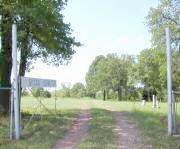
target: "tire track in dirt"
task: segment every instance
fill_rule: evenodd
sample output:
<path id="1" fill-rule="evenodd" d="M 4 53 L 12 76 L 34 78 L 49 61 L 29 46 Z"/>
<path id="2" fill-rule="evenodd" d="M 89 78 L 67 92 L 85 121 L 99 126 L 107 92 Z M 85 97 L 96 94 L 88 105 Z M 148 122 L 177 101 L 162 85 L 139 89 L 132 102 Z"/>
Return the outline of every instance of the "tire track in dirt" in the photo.
<path id="1" fill-rule="evenodd" d="M 113 112 L 116 121 L 116 125 L 115 132 L 118 136 L 118 149 L 153 149 L 152 145 L 148 145 L 144 144 L 142 136 L 140 131 L 135 122 L 136 121 L 129 120 L 128 115 L 126 112 L 122 112 L 118 111 L 115 109 L 109 106 L 105 106 L 104 108 L 108 110 Z"/>
<path id="2" fill-rule="evenodd" d="M 119 140 L 118 138 L 119 149 L 152 149 L 152 146 L 150 145 L 145 145 L 142 139 L 142 136 L 134 121 L 129 120 L 127 114 L 128 113 L 122 112 L 115 112 L 115 116 L 117 123 L 117 125 L 115 131 L 118 135 Z"/>
<path id="3" fill-rule="evenodd" d="M 79 144 L 88 134 L 88 123 L 91 118 L 90 113 L 90 111 L 88 110 L 84 110 L 80 113 L 79 117 L 74 123 L 71 129 L 67 133 L 63 139 L 58 140 L 54 147 L 54 149 L 75 149 Z"/>

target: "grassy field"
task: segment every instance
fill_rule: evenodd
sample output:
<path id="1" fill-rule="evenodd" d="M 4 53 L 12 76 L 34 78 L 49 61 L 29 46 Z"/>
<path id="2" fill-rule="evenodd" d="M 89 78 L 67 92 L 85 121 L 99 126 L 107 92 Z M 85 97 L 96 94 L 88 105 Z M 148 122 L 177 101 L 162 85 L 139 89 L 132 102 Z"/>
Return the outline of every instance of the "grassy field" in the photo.
<path id="1" fill-rule="evenodd" d="M 113 149 L 117 148 L 117 136 L 113 130 L 115 126 L 115 119 L 112 111 L 108 111 L 107 109 L 112 109 L 115 111 L 125 111 L 130 118 L 138 124 L 139 128 L 142 132 L 142 136 L 147 144 L 152 144 L 155 149 L 161 149 L 167 148 L 174 149 L 178 149 L 180 145 L 179 138 L 169 137 L 167 135 L 167 103 L 161 103 L 160 109 L 152 109 L 152 103 L 148 103 L 145 107 L 142 107 L 139 102 L 125 102 L 109 101 L 95 100 L 87 98 L 83 99 L 58 99 L 56 107 L 57 107 L 57 115 L 53 115 L 55 105 L 54 99 L 45 99 L 41 102 L 50 110 L 48 112 L 42 108 L 38 108 L 38 111 L 35 112 L 40 114 L 37 117 L 31 121 L 33 122 L 23 131 L 23 136 L 22 140 L 18 141 L 10 142 L 4 137 L 7 136 L 7 127 L 8 123 L 5 119 L 1 117 L 0 128 L 0 148 L 5 149 L 19 149 L 24 148 L 33 149 L 37 149 L 41 148 L 46 149 L 52 148 L 57 139 L 62 138 L 67 131 L 70 127 L 74 119 L 77 117 L 79 110 L 86 109 L 91 109 L 92 118 L 89 125 L 89 136 L 84 140 L 82 142 L 79 147 L 80 149 L 87 148 L 94 148 L 101 149 L 102 146 L 108 149 Z M 23 123 L 27 123 L 28 118 L 29 120 L 30 115 L 34 113 L 39 102 L 31 97 L 27 97 L 22 99 L 22 108 L 24 113 L 23 119 Z M 178 108 L 178 113 L 180 113 L 180 108 Z"/>

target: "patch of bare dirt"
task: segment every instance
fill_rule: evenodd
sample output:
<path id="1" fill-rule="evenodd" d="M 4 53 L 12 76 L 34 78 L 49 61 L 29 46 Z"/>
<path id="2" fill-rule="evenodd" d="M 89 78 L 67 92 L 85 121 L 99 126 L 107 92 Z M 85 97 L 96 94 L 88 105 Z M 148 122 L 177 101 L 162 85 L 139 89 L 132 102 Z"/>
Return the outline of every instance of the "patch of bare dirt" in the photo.
<path id="1" fill-rule="evenodd" d="M 80 113 L 79 117 L 74 123 L 72 127 L 69 131 L 65 136 L 63 139 L 58 140 L 55 146 L 54 145 L 54 149 L 75 149 L 79 144 L 82 140 L 83 139 L 88 135 L 88 123 L 90 119 L 90 114 L 89 110 L 85 110 Z"/>

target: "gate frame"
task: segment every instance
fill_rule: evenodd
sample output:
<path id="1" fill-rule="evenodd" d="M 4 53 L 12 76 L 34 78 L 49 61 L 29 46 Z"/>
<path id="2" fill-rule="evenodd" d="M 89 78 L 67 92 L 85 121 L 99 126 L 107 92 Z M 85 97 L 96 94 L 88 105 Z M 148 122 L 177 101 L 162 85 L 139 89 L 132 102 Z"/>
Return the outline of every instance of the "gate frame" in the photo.
<path id="1" fill-rule="evenodd" d="M 169 27 L 168 26 L 165 30 L 166 34 L 166 39 L 167 55 L 167 86 L 168 102 L 168 135 L 171 136 L 180 136 L 180 135 L 175 134 L 177 133 L 176 126 L 176 102 L 175 95 L 176 91 L 173 91 L 172 86 L 172 69 L 171 71 L 172 63 L 172 58 L 171 41 L 171 31 Z M 178 93 L 180 93 L 179 91 Z"/>

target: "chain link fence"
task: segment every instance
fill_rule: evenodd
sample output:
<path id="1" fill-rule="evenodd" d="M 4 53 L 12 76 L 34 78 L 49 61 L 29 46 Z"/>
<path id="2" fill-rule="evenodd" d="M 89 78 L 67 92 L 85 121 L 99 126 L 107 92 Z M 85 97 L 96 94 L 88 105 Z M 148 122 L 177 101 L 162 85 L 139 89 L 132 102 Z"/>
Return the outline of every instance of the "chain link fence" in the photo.
<path id="1" fill-rule="evenodd" d="M 11 95 L 12 89 L 9 87 L 0 87 L 0 104 L 1 102 L 0 107 L 0 147 L 1 149 L 1 144 L 5 144 L 8 143 L 9 139 L 10 131 L 9 127 L 10 129 L 10 113 L 11 109 L 10 111 L 11 107 Z M 8 106 L 5 108 L 9 109 L 9 110 L 8 114 L 4 112 L 7 110 L 3 108 L 5 107 L 2 106 L 3 103 L 3 105 L 5 104 Z M 7 101 L 3 100 L 4 96 L 7 96 L 9 93 L 9 101 Z"/>

